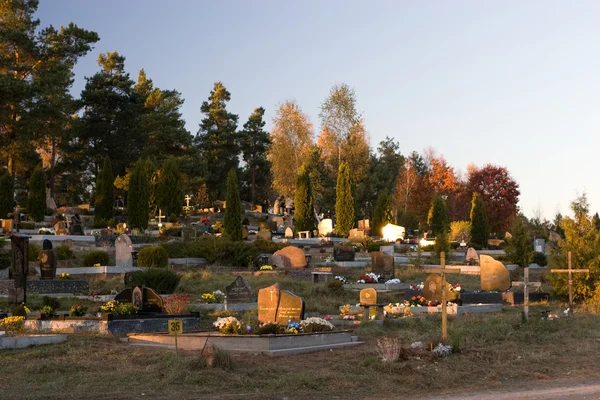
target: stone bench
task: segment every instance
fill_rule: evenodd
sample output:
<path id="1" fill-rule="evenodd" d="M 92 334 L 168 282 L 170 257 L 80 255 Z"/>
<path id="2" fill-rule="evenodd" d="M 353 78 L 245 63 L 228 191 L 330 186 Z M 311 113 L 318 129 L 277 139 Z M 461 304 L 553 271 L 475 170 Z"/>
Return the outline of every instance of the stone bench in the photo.
<path id="1" fill-rule="evenodd" d="M 388 305 L 387 303 L 378 303 L 374 304 L 360 304 L 358 305 L 364 308 L 363 321 L 369 321 L 370 319 L 370 308 L 373 307 L 377 307 L 377 315 L 376 319 L 379 320 L 383 320 L 384 318 L 384 307 Z"/>

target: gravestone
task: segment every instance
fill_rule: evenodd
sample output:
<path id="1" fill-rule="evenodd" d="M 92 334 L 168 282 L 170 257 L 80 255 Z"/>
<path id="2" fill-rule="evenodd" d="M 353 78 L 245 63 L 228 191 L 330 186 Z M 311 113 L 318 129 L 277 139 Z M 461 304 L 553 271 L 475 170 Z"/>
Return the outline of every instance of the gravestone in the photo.
<path id="1" fill-rule="evenodd" d="M 15 280 L 12 288 L 9 289 L 9 302 L 20 304 L 26 302 L 26 288 L 28 271 L 28 260 L 29 236 L 18 234 L 13 234 L 11 237 L 12 263 L 9 272 L 9 279 Z"/>
<path id="2" fill-rule="evenodd" d="M 386 254 L 382 252 L 370 252 L 371 260 L 372 272 L 379 275 L 383 275 L 393 277 L 395 272 L 394 263 L 394 257 Z"/>
<path id="3" fill-rule="evenodd" d="M 306 257 L 304 251 L 296 247 L 292 246 L 288 246 L 274 253 L 273 258 L 273 262 L 276 263 L 276 258 L 279 256 L 287 257 L 290 261 L 290 266 L 293 268 L 303 268 L 307 266 Z M 284 269 L 285 265 L 281 266 L 276 264 L 276 266 Z"/>
<path id="4" fill-rule="evenodd" d="M 282 255 L 275 255 L 275 254 L 271 257 L 273 266 L 277 267 L 277 268 L 286 270 L 292 268 L 292 264 L 290 258 L 286 256 Z"/>
<path id="5" fill-rule="evenodd" d="M 250 303 L 252 298 L 251 289 L 249 284 L 243 276 L 239 275 L 231 284 L 225 287 L 227 299 L 227 303 Z"/>
<path id="6" fill-rule="evenodd" d="M 391 246 L 380 246 L 380 252 L 393 257 L 394 255 L 394 247 L 393 245 Z"/>
<path id="7" fill-rule="evenodd" d="M 66 235 L 68 234 L 66 222 L 64 221 L 60 221 L 54 225 L 54 229 L 55 235 Z"/>
<path id="8" fill-rule="evenodd" d="M 50 280 L 55 279 L 56 273 L 57 263 L 58 257 L 55 250 L 52 247 L 52 242 L 46 238 L 43 242 L 43 248 L 40 252 L 39 258 L 40 272 L 40 280 Z"/>
<path id="9" fill-rule="evenodd" d="M 394 242 L 404 239 L 405 235 L 405 228 L 394 224 L 389 223 L 383 227 L 381 232 L 375 232 L 375 236 L 380 234 L 386 241 Z"/>
<path id="10" fill-rule="evenodd" d="M 263 221 L 259 223 L 259 231 L 270 231 L 268 232 L 276 231 L 277 229 L 277 224 L 275 221 L 271 220 L 272 221 Z"/>
<path id="11" fill-rule="evenodd" d="M 283 217 L 279 216 L 276 216 L 271 219 L 272 222 L 275 223 L 275 229 L 279 229 L 277 228 L 281 225 L 284 225 L 284 221 Z"/>
<path id="12" fill-rule="evenodd" d="M 442 276 L 435 274 L 431 274 L 424 283 L 423 295 L 427 300 L 434 301 L 441 301 L 442 297 Z M 458 292 L 452 291 L 449 289 L 453 286 L 446 282 L 446 297 L 447 301 L 455 301 L 458 297 Z"/>
<path id="13" fill-rule="evenodd" d="M 184 227 L 182 230 L 182 239 L 184 242 L 189 241 L 193 241 L 195 238 L 196 240 L 196 234 L 197 234 L 195 229 L 191 227 Z"/>
<path id="14" fill-rule="evenodd" d="M 350 246 L 341 246 L 339 247 L 335 247 L 333 251 L 333 256 L 335 261 L 344 262 L 354 261 L 355 259 L 355 252 L 354 247 Z"/>
<path id="15" fill-rule="evenodd" d="M 482 291 L 504 291 L 510 289 L 511 285 L 510 274 L 504 265 L 500 262 L 487 255 L 480 255 L 480 283 Z"/>
<path id="16" fill-rule="evenodd" d="M 286 227 L 284 236 L 286 237 L 284 238 L 293 238 L 294 236 L 293 231 L 289 226 L 287 227 Z"/>
<path id="17" fill-rule="evenodd" d="M 11 233 L 13 230 L 13 220 L 11 219 L 2 219 L 2 233 L 5 234 Z"/>
<path id="18" fill-rule="evenodd" d="M 279 295 L 279 300 L 276 317 L 276 322 L 280 325 L 286 325 L 290 322 L 300 322 L 304 317 L 305 302 L 302 297 L 295 295 L 288 291 L 282 290 Z"/>
<path id="19" fill-rule="evenodd" d="M 263 323 L 276 323 L 277 311 L 279 300 L 280 292 L 278 283 L 275 284 L 265 288 L 260 289 L 258 292 L 258 297 L 257 301 L 258 305 L 258 320 Z"/>
<path id="20" fill-rule="evenodd" d="M 534 240 L 534 251 L 536 252 L 545 253 L 545 240 L 543 239 L 538 238 Z"/>
<path id="21" fill-rule="evenodd" d="M 330 219 L 324 219 L 319 222 L 318 227 L 318 232 L 320 236 L 326 236 L 330 235 L 333 231 L 333 221 Z"/>
<path id="22" fill-rule="evenodd" d="M 365 238 L 365 234 L 363 230 L 360 230 L 355 228 L 349 231 L 349 240 L 352 241 L 359 242 L 363 242 Z"/>
<path id="23" fill-rule="evenodd" d="M 358 223 L 358 229 L 361 230 L 370 230 L 370 221 L 367 219 L 363 219 L 365 220 L 359 220 Z"/>
<path id="24" fill-rule="evenodd" d="M 163 312 L 163 298 L 155 291 L 153 289 L 142 286 L 133 286 L 122 291 L 113 298 L 121 303 L 131 303 L 135 305 L 139 308 L 138 312 Z"/>
<path id="25" fill-rule="evenodd" d="M 367 289 L 362 289 L 360 292 L 360 304 L 377 304 L 377 293 L 375 289 L 371 288 L 365 288 Z"/>
<path id="26" fill-rule="evenodd" d="M 71 220 L 71 224 L 69 228 L 69 234 L 72 235 L 84 235 L 83 227 L 80 216 L 76 213 L 75 213 Z"/>
<path id="27" fill-rule="evenodd" d="M 272 238 L 272 234 L 270 230 L 262 230 L 257 232 L 257 239 L 262 240 L 266 240 L 270 241 Z"/>
<path id="28" fill-rule="evenodd" d="M 133 263 L 133 259 L 132 254 L 133 248 L 131 240 L 128 235 L 122 233 L 115 241 L 116 263 L 115 261 L 116 266 L 123 267 L 132 267 Z"/>
<path id="29" fill-rule="evenodd" d="M 478 265 L 479 263 L 479 257 L 476 251 L 473 247 L 469 247 L 467 251 L 465 260 L 468 265 Z"/>
<path id="30" fill-rule="evenodd" d="M 274 203 L 273 212 L 275 214 L 281 214 L 280 209 L 280 205 L 278 200 L 277 199 Z"/>

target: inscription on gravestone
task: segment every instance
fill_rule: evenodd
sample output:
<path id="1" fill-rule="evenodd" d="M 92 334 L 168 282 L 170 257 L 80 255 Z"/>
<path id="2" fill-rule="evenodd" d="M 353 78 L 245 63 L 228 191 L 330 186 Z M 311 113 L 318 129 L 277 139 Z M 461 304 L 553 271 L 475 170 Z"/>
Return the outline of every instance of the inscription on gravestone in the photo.
<path id="1" fill-rule="evenodd" d="M 375 289 L 371 288 L 365 288 L 367 289 L 362 289 L 360 292 L 360 304 L 376 304 L 377 302 L 377 293 Z"/>
<path id="2" fill-rule="evenodd" d="M 427 300 L 434 301 L 441 301 L 442 297 L 442 276 L 435 274 L 430 274 L 424 283 L 423 295 Z M 455 301 L 458 297 L 458 293 L 449 289 L 452 287 L 447 281 L 446 284 L 446 297 L 447 301 Z"/>
<path id="3" fill-rule="evenodd" d="M 292 321 L 299 322 L 303 319 L 305 305 L 303 298 L 295 295 L 287 291 L 280 291 L 279 302 L 276 317 L 276 322 L 281 325 L 285 325 Z"/>
<path id="4" fill-rule="evenodd" d="M 229 285 L 225 287 L 227 298 L 227 303 L 251 303 L 251 289 L 249 284 L 245 278 L 240 275 Z"/>
<path id="5" fill-rule="evenodd" d="M 273 323 L 276 321 L 278 302 L 279 304 L 279 284 L 275 282 L 275 284 L 265 288 L 259 290 L 257 304 L 258 302 L 258 321 L 265 323 Z"/>
<path id="6" fill-rule="evenodd" d="M 43 248 L 40 252 L 39 259 L 40 270 L 41 274 L 40 279 L 45 280 L 50 280 L 54 279 L 56 275 L 57 261 L 58 258 L 56 252 L 52 247 L 51 241 L 46 238 L 43 242 Z"/>
<path id="7" fill-rule="evenodd" d="M 371 252 L 371 258 L 372 272 L 379 275 L 393 276 L 395 271 L 394 266 L 394 256 L 387 255 L 382 252 Z"/>
<path id="8" fill-rule="evenodd" d="M 341 246 L 339 247 L 335 247 L 333 251 L 333 256 L 335 261 L 339 261 L 343 262 L 350 261 L 354 261 L 355 259 L 355 251 L 353 247 L 351 246 Z"/>

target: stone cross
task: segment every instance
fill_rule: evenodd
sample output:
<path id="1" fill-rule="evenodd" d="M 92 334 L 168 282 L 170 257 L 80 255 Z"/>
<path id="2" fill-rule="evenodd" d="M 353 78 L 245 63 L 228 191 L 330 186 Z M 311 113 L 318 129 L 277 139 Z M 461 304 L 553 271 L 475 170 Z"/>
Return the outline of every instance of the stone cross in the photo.
<path id="1" fill-rule="evenodd" d="M 161 228 L 162 226 L 162 218 L 164 218 L 161 213 L 161 209 L 159 209 L 159 213 L 158 213 L 159 215 L 154 218 L 158 218 L 158 228 Z"/>
<path id="2" fill-rule="evenodd" d="M 189 208 L 190 207 L 189 203 L 191 199 L 191 197 L 188 193 L 185 197 L 186 204 L 186 208 L 187 207 Z"/>
<path id="3" fill-rule="evenodd" d="M 442 279 L 442 298 L 441 302 L 442 310 L 442 344 L 446 344 L 447 340 L 447 309 L 446 292 L 447 288 L 446 279 L 446 274 L 460 274 L 461 270 L 459 269 L 451 269 L 449 270 L 445 268 L 445 252 L 440 252 L 440 268 L 427 270 L 428 273 L 433 273 L 441 275 Z"/>
<path id="4" fill-rule="evenodd" d="M 525 318 L 527 321 L 529 314 L 529 308 L 528 304 L 529 300 L 529 286 L 536 287 L 541 287 L 541 282 L 529 282 L 529 268 L 525 266 L 524 271 L 524 276 L 523 281 L 516 282 L 512 282 L 512 286 L 523 286 L 524 290 L 524 312 Z"/>
<path id="5" fill-rule="evenodd" d="M 573 314 L 572 284 L 573 282 L 572 273 L 589 273 L 589 269 L 572 269 L 571 253 L 569 250 L 568 255 L 568 269 L 552 269 L 551 272 L 554 273 L 568 273 L 569 301 L 569 314 Z"/>

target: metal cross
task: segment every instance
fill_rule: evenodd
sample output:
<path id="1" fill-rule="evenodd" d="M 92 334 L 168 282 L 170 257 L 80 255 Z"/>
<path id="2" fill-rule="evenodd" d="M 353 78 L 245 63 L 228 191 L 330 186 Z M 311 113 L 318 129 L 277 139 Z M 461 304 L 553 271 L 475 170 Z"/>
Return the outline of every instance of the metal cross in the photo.
<path id="1" fill-rule="evenodd" d="M 541 287 L 541 282 L 529 282 L 529 267 L 524 267 L 524 277 L 522 282 L 512 282 L 512 286 L 523 286 L 524 290 L 524 309 L 525 319 L 528 319 L 529 313 L 529 308 L 528 304 L 529 296 L 529 286 L 536 287 Z"/>

